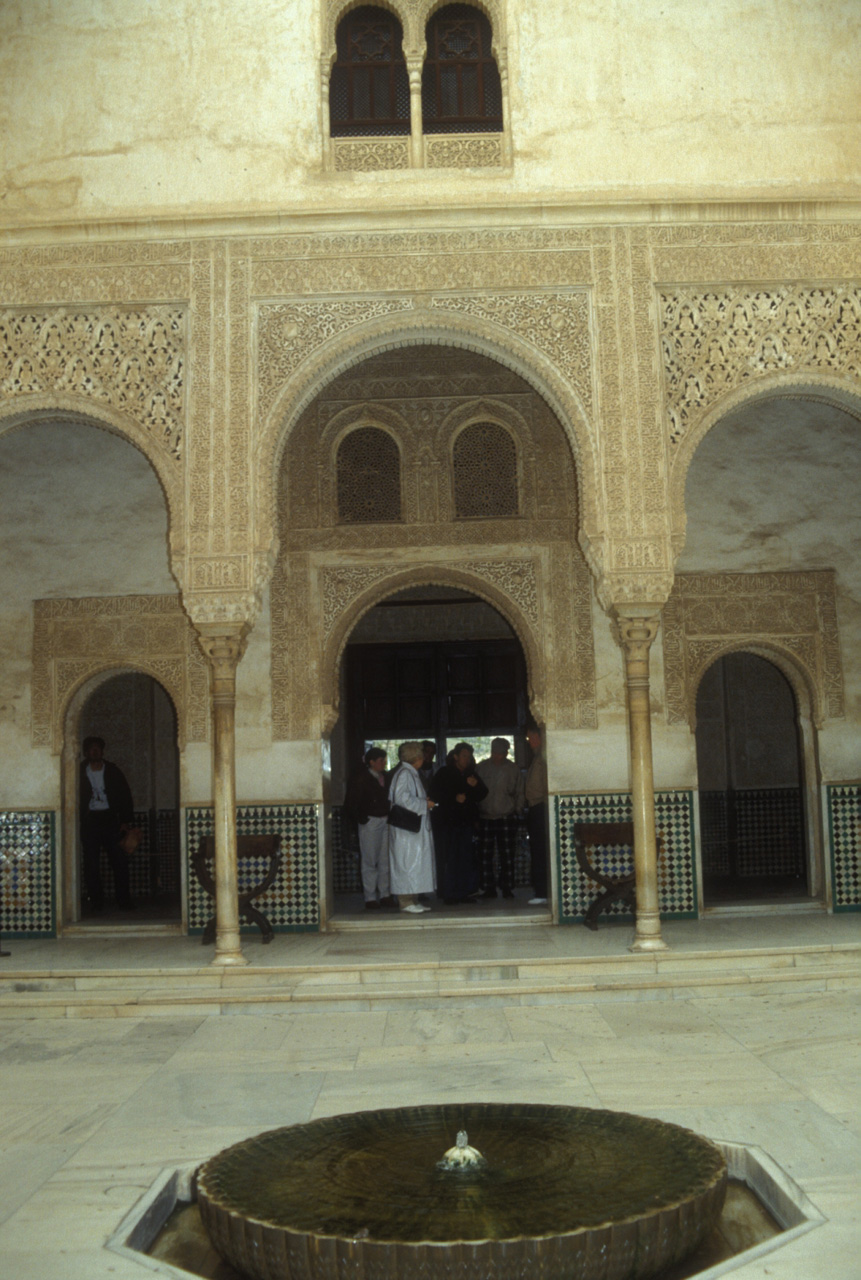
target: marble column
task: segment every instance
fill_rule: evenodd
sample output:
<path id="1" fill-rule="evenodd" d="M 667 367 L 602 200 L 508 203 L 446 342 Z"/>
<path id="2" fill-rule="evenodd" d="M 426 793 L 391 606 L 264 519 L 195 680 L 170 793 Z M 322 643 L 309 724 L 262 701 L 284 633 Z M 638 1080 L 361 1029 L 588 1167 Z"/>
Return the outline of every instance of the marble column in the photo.
<path id="1" fill-rule="evenodd" d="M 654 951 L 667 949 L 661 934 L 658 898 L 656 838 L 649 682 L 649 653 L 659 625 L 659 615 L 616 614 L 625 663 L 631 767 L 636 891 L 636 925 L 631 951 Z"/>
<path id="2" fill-rule="evenodd" d="M 421 168 L 423 163 L 422 101 L 421 94 L 423 59 L 422 55 L 410 54 L 406 59 L 408 73 L 410 93 L 410 121 L 411 129 L 410 152 L 410 163 L 412 168 Z"/>
<path id="3" fill-rule="evenodd" d="M 201 646 L 210 664 L 214 746 L 214 812 L 216 911 L 216 945 L 213 965 L 243 965 L 248 963 L 241 951 L 239 927 L 236 822 L 235 744 L 235 687 L 236 669 L 244 648 L 246 627 L 235 624 L 198 625 Z"/>

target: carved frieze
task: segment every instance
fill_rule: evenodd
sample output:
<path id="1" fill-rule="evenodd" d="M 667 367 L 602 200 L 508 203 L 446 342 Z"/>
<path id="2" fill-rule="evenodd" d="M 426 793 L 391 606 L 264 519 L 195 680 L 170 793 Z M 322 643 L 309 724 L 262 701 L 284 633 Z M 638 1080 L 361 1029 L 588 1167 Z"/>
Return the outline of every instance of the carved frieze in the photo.
<path id="1" fill-rule="evenodd" d="M 427 168 L 453 168 L 502 167 L 504 163 L 504 140 L 502 135 L 481 134 L 477 135 L 451 136 L 447 135 L 427 136 L 424 140 L 425 164 Z"/>
<path id="2" fill-rule="evenodd" d="M 712 403 L 731 390 L 766 375 L 786 372 L 828 374 L 851 380 L 861 380 L 861 288 L 854 286 L 809 286 L 773 284 L 767 287 L 716 287 L 707 291 L 693 286 L 660 290 L 661 332 L 670 444 L 677 446 Z"/>
<path id="3" fill-rule="evenodd" d="M 58 753 L 63 743 L 64 718 L 70 697 L 88 678 L 115 669 L 134 669 L 151 675 L 161 683 L 174 703 L 180 747 L 187 741 L 207 740 L 208 678 L 204 658 L 178 596 L 162 595 L 35 600 L 34 618 L 31 737 L 35 746 L 49 746 Z"/>
<path id="4" fill-rule="evenodd" d="M 737 650 L 755 650 L 800 673 L 808 688 L 817 724 L 827 717 L 841 717 L 844 713 L 843 683 L 837 627 L 834 573 L 827 570 L 811 572 L 739 573 L 691 573 L 678 575 L 662 617 L 667 711 L 668 721 L 695 723 L 696 693 L 703 673 L 718 656 Z"/>
<path id="5" fill-rule="evenodd" d="M 386 138 L 371 137 L 367 138 L 337 138 L 332 140 L 333 167 L 337 171 L 365 171 L 402 170 L 410 168 L 410 139 L 406 137 Z"/>
<path id="6" fill-rule="evenodd" d="M 186 313 L 182 307 L 150 305 L 146 308 L 6 308 L 0 312 L 0 396 L 51 395 L 59 397 L 73 395 L 109 404 L 140 421 L 151 434 L 155 444 L 178 462 L 182 455 L 185 408 Z"/>

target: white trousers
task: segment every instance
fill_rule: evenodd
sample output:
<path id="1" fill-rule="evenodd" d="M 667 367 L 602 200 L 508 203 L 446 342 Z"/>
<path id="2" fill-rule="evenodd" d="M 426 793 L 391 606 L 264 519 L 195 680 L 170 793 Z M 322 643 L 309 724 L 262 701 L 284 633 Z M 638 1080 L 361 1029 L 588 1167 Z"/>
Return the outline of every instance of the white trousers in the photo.
<path id="1" fill-rule="evenodd" d="M 385 898 L 390 895 L 389 843 L 387 818 L 370 816 L 366 824 L 358 826 L 359 841 L 361 856 L 361 874 L 364 897 L 366 901 Z"/>

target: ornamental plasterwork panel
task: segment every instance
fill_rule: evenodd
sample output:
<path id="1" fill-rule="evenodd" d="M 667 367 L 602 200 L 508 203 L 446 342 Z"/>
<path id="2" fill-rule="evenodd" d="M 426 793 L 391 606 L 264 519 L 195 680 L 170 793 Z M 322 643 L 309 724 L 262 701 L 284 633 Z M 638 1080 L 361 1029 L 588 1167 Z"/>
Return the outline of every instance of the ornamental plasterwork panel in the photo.
<path id="1" fill-rule="evenodd" d="M 829 570 L 809 572 L 703 574 L 678 574 L 662 619 L 668 721 L 695 724 L 696 692 L 705 670 L 718 656 L 737 650 L 755 650 L 801 673 L 811 694 L 815 722 L 844 715 L 843 680 L 838 638 L 834 573 Z"/>
<path id="2" fill-rule="evenodd" d="M 430 169 L 447 168 L 502 168 L 505 163 L 503 136 L 498 134 L 480 134 L 476 135 L 426 135 L 424 139 L 425 166 Z"/>
<path id="3" fill-rule="evenodd" d="M 50 746 L 55 753 L 62 749 L 65 710 L 73 693 L 87 679 L 104 671 L 134 669 L 151 675 L 163 685 L 175 707 L 180 748 L 188 741 L 207 740 L 208 676 L 205 661 L 177 595 L 40 599 L 34 602 L 34 621 L 31 736 L 34 746 Z"/>
<path id="4" fill-rule="evenodd" d="M 398 137 L 394 138 L 335 138 L 331 140 L 334 171 L 366 172 L 388 170 L 402 170 L 410 168 L 410 137 Z"/>
<path id="5" fill-rule="evenodd" d="M 185 410 L 186 312 L 182 307 L 152 305 L 145 308 L 117 307 L 81 310 L 64 307 L 40 308 L 8 308 L 0 311 L 0 396 L 13 397 L 24 395 L 74 395 L 107 403 L 137 419 L 151 435 L 155 444 L 178 462 L 182 455 Z"/>
<path id="6" fill-rule="evenodd" d="M 708 292 L 691 286 L 660 290 L 661 336 L 665 373 L 669 442 L 676 447 L 713 402 L 744 383 L 770 374 L 795 372 L 831 375 L 853 381 L 861 381 L 861 287 L 774 285 L 755 289 L 716 287 Z"/>

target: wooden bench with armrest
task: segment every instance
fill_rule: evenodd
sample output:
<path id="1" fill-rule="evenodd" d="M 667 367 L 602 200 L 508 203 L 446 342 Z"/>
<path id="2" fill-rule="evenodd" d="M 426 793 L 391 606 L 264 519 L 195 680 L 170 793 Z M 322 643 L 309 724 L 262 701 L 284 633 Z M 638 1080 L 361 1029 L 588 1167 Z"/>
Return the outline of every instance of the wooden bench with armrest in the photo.
<path id="1" fill-rule="evenodd" d="M 575 825 L 575 852 L 578 864 L 585 875 L 603 887 L 603 892 L 599 893 L 589 907 L 583 922 L 585 926 L 594 931 L 598 929 L 598 918 L 602 911 L 606 911 L 616 902 L 626 906 L 634 913 L 636 908 L 636 886 L 633 865 L 634 831 L 633 822 L 614 822 L 610 823 L 583 823 Z M 632 852 L 632 869 L 628 874 L 614 878 L 604 874 L 596 863 L 589 858 L 589 850 L 627 846 Z M 658 860 L 662 851 L 662 838 L 659 834 L 656 841 Z"/>

